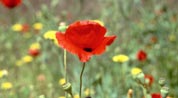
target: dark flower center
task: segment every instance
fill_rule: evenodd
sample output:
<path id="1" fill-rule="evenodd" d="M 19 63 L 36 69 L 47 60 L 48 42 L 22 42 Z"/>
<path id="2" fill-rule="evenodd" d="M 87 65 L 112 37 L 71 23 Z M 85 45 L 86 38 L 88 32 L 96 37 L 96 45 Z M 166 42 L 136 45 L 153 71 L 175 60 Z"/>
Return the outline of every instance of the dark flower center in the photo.
<path id="1" fill-rule="evenodd" d="M 92 52 L 92 48 L 84 48 L 83 50 L 87 52 Z"/>

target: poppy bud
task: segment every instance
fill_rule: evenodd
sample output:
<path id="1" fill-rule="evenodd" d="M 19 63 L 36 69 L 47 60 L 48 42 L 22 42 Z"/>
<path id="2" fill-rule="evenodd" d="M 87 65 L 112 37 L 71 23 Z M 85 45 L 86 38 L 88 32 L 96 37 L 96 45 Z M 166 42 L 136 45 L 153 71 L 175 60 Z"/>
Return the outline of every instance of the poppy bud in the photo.
<path id="1" fill-rule="evenodd" d="M 147 55 L 145 51 L 141 50 L 139 51 L 138 51 L 137 55 L 137 59 L 140 61 L 145 61 L 147 59 Z"/>
<path id="2" fill-rule="evenodd" d="M 127 98 L 132 98 L 133 94 L 133 90 L 131 89 L 129 89 L 127 93 Z"/>
<path id="3" fill-rule="evenodd" d="M 166 84 L 166 80 L 164 78 L 160 78 L 159 81 L 160 86 L 162 87 Z"/>
<path id="4" fill-rule="evenodd" d="M 145 77 L 144 73 L 140 72 L 138 75 L 137 73 L 136 80 L 137 81 L 142 84 L 146 83 L 145 82 L 145 78 L 143 77 Z"/>
<path id="5" fill-rule="evenodd" d="M 61 22 L 59 25 L 58 30 L 62 32 L 65 32 L 68 26 L 66 26 L 65 22 Z"/>
<path id="6" fill-rule="evenodd" d="M 169 92 L 169 88 L 167 87 L 162 87 L 160 91 L 163 98 L 166 98 L 167 97 Z"/>
<path id="7" fill-rule="evenodd" d="M 60 26 L 58 27 L 59 31 L 65 32 L 65 31 L 67 28 L 67 26 L 63 25 L 64 26 Z"/>
<path id="8" fill-rule="evenodd" d="M 145 83 L 149 85 L 150 86 L 151 86 L 154 80 L 153 76 L 148 74 L 146 74 L 145 77 Z"/>
<path id="9" fill-rule="evenodd" d="M 65 83 L 62 87 L 64 90 L 65 91 L 71 95 L 72 96 L 73 96 L 72 91 L 72 87 L 71 83 L 67 82 L 69 83 Z"/>
<path id="10" fill-rule="evenodd" d="M 29 54 L 34 57 L 38 56 L 40 53 L 41 52 L 37 49 L 29 49 Z"/>

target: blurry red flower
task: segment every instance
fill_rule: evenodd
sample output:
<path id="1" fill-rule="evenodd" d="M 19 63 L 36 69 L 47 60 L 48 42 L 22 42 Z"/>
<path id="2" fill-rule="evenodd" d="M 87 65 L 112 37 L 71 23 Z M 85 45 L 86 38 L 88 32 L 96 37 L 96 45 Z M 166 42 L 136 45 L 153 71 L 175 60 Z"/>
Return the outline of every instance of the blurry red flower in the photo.
<path id="1" fill-rule="evenodd" d="M 2 4 L 8 8 L 12 9 L 13 8 L 19 5 L 19 3 L 20 5 L 22 1 L 20 0 L 0 0 Z"/>
<path id="2" fill-rule="evenodd" d="M 150 95 L 153 97 L 151 98 L 163 98 L 160 96 L 162 95 L 158 93 L 154 93 Z"/>
<path id="3" fill-rule="evenodd" d="M 22 30 L 21 31 L 25 33 L 29 31 L 29 25 L 27 24 L 23 24 L 22 26 Z"/>
<path id="4" fill-rule="evenodd" d="M 140 61 L 145 61 L 147 59 L 147 55 L 146 52 L 142 51 L 144 50 L 139 50 L 141 51 L 138 51 L 137 55 L 137 59 Z"/>
<path id="5" fill-rule="evenodd" d="M 40 53 L 40 49 L 41 47 L 39 43 L 37 41 L 36 43 L 32 43 L 30 46 L 28 51 L 29 55 L 33 56 L 34 57 L 38 56 Z"/>
<path id="6" fill-rule="evenodd" d="M 152 36 L 150 39 L 151 44 L 152 43 L 156 43 L 158 40 L 156 36 Z"/>
<path id="7" fill-rule="evenodd" d="M 93 55 L 97 55 L 102 54 L 105 50 L 106 46 L 111 44 L 114 40 L 116 37 L 117 36 L 112 36 L 106 37 L 104 36 L 106 32 L 106 28 L 95 22 L 87 20 L 83 20 L 85 21 L 78 21 L 71 24 L 67 29 L 65 33 L 59 32 L 56 33 L 56 37 L 58 41 L 59 45 L 68 51 L 74 54 L 78 55 L 79 58 L 81 62 L 87 62 L 90 58 Z"/>
<path id="8" fill-rule="evenodd" d="M 154 80 L 153 76 L 148 74 L 145 74 L 145 79 L 148 79 L 148 85 L 151 86 Z"/>
<path id="9" fill-rule="evenodd" d="M 40 54 L 40 50 L 38 49 L 29 49 L 28 53 L 29 51 L 29 55 L 33 56 L 34 57 L 38 56 Z"/>

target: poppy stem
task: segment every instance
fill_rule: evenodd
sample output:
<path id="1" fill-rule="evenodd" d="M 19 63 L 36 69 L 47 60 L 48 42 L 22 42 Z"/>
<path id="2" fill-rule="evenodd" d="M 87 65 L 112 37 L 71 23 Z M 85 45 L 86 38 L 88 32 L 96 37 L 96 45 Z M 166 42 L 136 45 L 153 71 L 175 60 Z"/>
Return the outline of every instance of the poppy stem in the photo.
<path id="1" fill-rule="evenodd" d="M 64 71 L 65 69 L 64 75 L 66 83 L 67 83 L 67 52 L 64 48 Z M 68 98 L 67 93 L 65 93 L 65 97 Z M 73 98 L 73 97 L 72 96 L 72 98 Z"/>
<path id="2" fill-rule="evenodd" d="M 81 98 L 82 90 L 82 77 L 85 67 L 85 61 L 83 64 L 82 70 L 80 74 L 80 88 L 79 95 L 80 97 L 78 98 Z"/>
<path id="3" fill-rule="evenodd" d="M 67 82 L 67 52 L 68 51 L 64 50 L 64 64 L 65 76 L 64 74 L 66 82 Z"/>

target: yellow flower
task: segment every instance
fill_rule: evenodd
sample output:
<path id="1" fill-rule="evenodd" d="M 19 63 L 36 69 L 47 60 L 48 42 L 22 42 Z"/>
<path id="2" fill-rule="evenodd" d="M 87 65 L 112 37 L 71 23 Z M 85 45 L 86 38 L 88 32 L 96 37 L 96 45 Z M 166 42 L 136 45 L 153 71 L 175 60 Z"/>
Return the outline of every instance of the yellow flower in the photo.
<path id="1" fill-rule="evenodd" d="M 7 76 L 8 75 L 8 71 L 6 70 L 0 70 L 0 78 L 4 77 L 2 76 Z"/>
<path id="2" fill-rule="evenodd" d="M 36 30 L 41 30 L 43 28 L 43 24 L 38 22 L 34 24 L 33 23 L 33 28 Z"/>
<path id="3" fill-rule="evenodd" d="M 19 61 L 16 61 L 16 66 L 21 66 L 25 63 L 21 60 L 17 60 Z"/>
<path id="4" fill-rule="evenodd" d="M 20 31 L 24 28 L 23 27 L 21 24 L 15 24 L 12 26 L 12 30 L 15 31 L 19 32 Z"/>
<path id="5" fill-rule="evenodd" d="M 46 32 L 45 32 L 43 36 L 45 39 L 49 39 L 54 41 L 55 44 L 58 44 L 58 42 L 56 38 L 56 32 L 58 32 L 54 30 L 50 30 Z"/>
<path id="6" fill-rule="evenodd" d="M 23 57 L 22 60 L 23 62 L 27 63 L 32 62 L 33 58 L 32 56 L 27 55 Z"/>
<path id="7" fill-rule="evenodd" d="M 12 83 L 8 82 L 3 82 L 5 83 L 1 83 L 1 89 L 7 90 L 12 88 L 13 87 Z"/>
<path id="8" fill-rule="evenodd" d="M 131 69 L 131 74 L 134 76 L 142 72 L 143 71 L 139 68 L 136 67 Z"/>
<path id="9" fill-rule="evenodd" d="M 84 92 L 85 95 L 88 96 L 92 94 L 94 94 L 94 90 L 92 89 L 87 88 Z"/>
<path id="10" fill-rule="evenodd" d="M 66 83 L 66 80 L 63 78 L 59 80 L 59 84 L 62 85 Z"/>
<path id="11" fill-rule="evenodd" d="M 115 62 L 119 62 L 123 63 L 129 60 L 129 57 L 125 55 L 121 54 L 119 55 L 117 55 L 112 58 L 113 61 Z"/>
<path id="12" fill-rule="evenodd" d="M 98 23 L 102 26 L 104 26 L 104 23 L 102 21 L 98 20 L 91 20 Z"/>
<path id="13" fill-rule="evenodd" d="M 75 96 L 74 94 L 74 98 L 80 98 L 79 95 L 80 94 L 76 94 Z"/>
<path id="14" fill-rule="evenodd" d="M 40 49 L 40 45 L 37 41 L 36 43 L 33 43 L 30 45 L 30 49 Z"/>
<path id="15" fill-rule="evenodd" d="M 50 39 L 54 40 L 56 37 L 56 35 L 55 35 L 57 31 L 53 30 L 48 30 L 50 31 L 45 32 L 43 36 L 45 39 Z"/>
<path id="16" fill-rule="evenodd" d="M 174 34 L 170 34 L 172 35 L 169 35 L 169 40 L 172 42 L 176 41 L 176 36 Z"/>
<path id="17" fill-rule="evenodd" d="M 65 98 L 65 96 L 59 96 L 61 97 L 57 97 L 60 98 Z"/>

